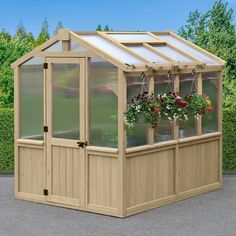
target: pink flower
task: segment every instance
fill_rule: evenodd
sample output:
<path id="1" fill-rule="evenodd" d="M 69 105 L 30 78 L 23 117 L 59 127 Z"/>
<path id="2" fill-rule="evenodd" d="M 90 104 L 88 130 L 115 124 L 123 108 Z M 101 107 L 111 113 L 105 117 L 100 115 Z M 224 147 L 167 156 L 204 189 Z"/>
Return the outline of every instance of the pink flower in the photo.
<path id="1" fill-rule="evenodd" d="M 214 107 L 213 106 L 209 106 L 211 107 L 208 107 L 208 111 L 214 111 Z"/>

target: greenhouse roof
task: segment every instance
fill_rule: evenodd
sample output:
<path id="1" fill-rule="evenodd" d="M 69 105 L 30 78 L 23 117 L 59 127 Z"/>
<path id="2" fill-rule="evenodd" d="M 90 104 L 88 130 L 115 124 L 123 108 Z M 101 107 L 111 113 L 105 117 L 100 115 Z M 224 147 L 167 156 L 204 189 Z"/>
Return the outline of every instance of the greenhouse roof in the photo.
<path id="1" fill-rule="evenodd" d="M 34 55 L 43 51 L 57 51 L 57 47 L 61 48 L 62 40 L 71 40 L 71 52 L 73 48 L 77 48 L 76 52 L 90 51 L 99 56 L 100 56 L 126 71 L 145 70 L 151 69 L 155 70 L 164 69 L 170 69 L 173 67 L 178 67 L 179 69 L 189 67 L 209 67 L 222 66 L 226 63 L 223 60 L 201 48 L 180 37 L 171 31 L 150 33 L 152 32 L 75 32 L 63 29 L 59 31 L 58 35 L 37 48 L 13 64 L 13 67 L 22 63 Z"/>

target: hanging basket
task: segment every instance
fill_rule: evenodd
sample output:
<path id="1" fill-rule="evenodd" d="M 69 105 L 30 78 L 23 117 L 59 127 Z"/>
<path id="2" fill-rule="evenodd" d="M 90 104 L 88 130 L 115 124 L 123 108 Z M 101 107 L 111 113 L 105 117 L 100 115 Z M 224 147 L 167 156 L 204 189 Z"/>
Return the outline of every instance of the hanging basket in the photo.
<path id="1" fill-rule="evenodd" d="M 128 103 L 127 111 L 124 114 L 124 122 L 127 127 L 132 128 L 134 127 L 136 122 L 140 115 L 143 115 L 149 127 L 154 128 L 158 126 L 162 118 L 167 118 L 171 122 L 177 118 L 182 121 L 186 121 L 193 117 L 197 119 L 201 116 L 213 111 L 214 108 L 210 99 L 206 96 L 198 95 L 194 92 L 184 97 L 181 97 L 171 92 L 168 94 L 160 94 L 156 97 L 152 94 L 148 95 L 147 91 L 132 98 Z"/>

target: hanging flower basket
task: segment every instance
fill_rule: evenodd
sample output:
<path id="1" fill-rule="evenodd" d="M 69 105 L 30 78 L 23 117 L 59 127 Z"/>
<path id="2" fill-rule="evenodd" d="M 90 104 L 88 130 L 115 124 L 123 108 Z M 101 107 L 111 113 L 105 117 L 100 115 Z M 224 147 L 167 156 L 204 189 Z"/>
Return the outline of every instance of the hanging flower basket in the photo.
<path id="1" fill-rule="evenodd" d="M 159 124 L 162 117 L 167 119 L 171 122 L 177 118 L 182 121 L 186 121 L 193 117 L 197 119 L 201 116 L 213 111 L 214 108 L 210 99 L 206 96 L 199 95 L 194 92 L 184 97 L 180 97 L 174 93 L 164 94 L 160 94 L 156 97 L 152 94 L 150 95 L 146 92 L 132 98 L 128 103 L 127 110 L 124 115 L 124 121 L 128 128 L 133 128 L 136 122 L 140 115 L 143 115 L 149 127 L 154 128 Z"/>

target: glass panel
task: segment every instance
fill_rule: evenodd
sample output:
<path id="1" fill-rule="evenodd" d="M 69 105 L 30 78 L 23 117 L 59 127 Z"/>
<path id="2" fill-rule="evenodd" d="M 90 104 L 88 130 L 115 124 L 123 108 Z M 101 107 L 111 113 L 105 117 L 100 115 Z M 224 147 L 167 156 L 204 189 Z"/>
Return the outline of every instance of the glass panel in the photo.
<path id="1" fill-rule="evenodd" d="M 51 46 L 44 50 L 45 51 L 49 51 L 53 52 L 57 51 L 55 52 L 62 51 L 62 41 L 59 41 L 57 42 Z"/>
<path id="2" fill-rule="evenodd" d="M 80 68 L 80 64 L 53 64 L 52 67 L 52 119 L 53 133 L 53 137 L 58 138 L 78 140 L 80 139 L 79 130 L 79 101 L 80 103 L 79 94 Z"/>
<path id="3" fill-rule="evenodd" d="M 179 91 L 180 96 L 184 97 L 192 92 L 197 92 L 196 85 L 196 81 L 197 75 L 195 75 L 194 79 L 193 76 L 191 74 L 181 74 L 180 77 L 180 93 Z M 196 134 L 196 119 L 193 117 L 186 121 L 179 121 L 179 138 L 183 138 L 193 136 L 197 135 Z"/>
<path id="4" fill-rule="evenodd" d="M 167 63 L 167 61 L 163 58 L 156 54 L 152 52 L 146 48 L 142 46 L 130 46 L 128 47 L 134 51 L 147 59 L 152 62 L 165 63 Z"/>
<path id="5" fill-rule="evenodd" d="M 154 135 L 154 141 L 156 142 L 167 141 L 173 139 L 173 124 L 169 122 L 170 121 L 166 118 L 162 117 L 160 124 L 155 128 Z M 156 75 L 154 79 L 154 85 L 155 97 L 159 94 L 164 94 L 164 93 L 168 94 L 168 93 L 173 91 L 173 84 L 167 75 Z"/>
<path id="6" fill-rule="evenodd" d="M 108 35 L 115 39 L 122 41 L 122 40 L 133 41 L 158 41 L 157 39 L 149 35 L 144 33 L 145 34 L 110 34 Z"/>
<path id="7" fill-rule="evenodd" d="M 78 43 L 73 40 L 70 40 L 70 51 L 75 51 L 82 52 L 89 51 L 87 49 Z"/>
<path id="8" fill-rule="evenodd" d="M 158 37 L 165 41 L 166 41 L 174 46 L 178 48 L 199 60 L 204 62 L 208 64 L 220 64 L 218 63 L 210 57 L 189 46 L 177 39 L 170 35 L 158 35 Z"/>
<path id="9" fill-rule="evenodd" d="M 125 63 L 132 64 L 137 64 L 142 63 L 142 62 L 126 52 L 119 48 L 114 45 L 108 41 L 96 35 L 80 35 L 80 39 L 81 38 L 85 40 L 90 44 L 103 51 L 113 57 Z"/>
<path id="10" fill-rule="evenodd" d="M 43 78 L 44 74 L 43 69 L 43 62 L 44 62 L 43 58 L 35 57 L 20 66 L 19 90 L 20 108 L 20 137 L 22 138 L 38 140 L 43 140 L 43 113 L 44 115 L 43 108 Z"/>
<path id="11" fill-rule="evenodd" d="M 202 119 L 202 133 L 204 134 L 212 132 L 216 132 L 218 129 L 217 120 L 218 122 L 218 77 L 218 73 L 214 72 L 210 73 L 203 73 L 202 77 L 202 81 L 203 95 L 205 95 L 209 97 L 212 102 L 212 106 L 214 107 L 214 111 L 209 113 L 209 114 L 203 116 Z"/>
<path id="12" fill-rule="evenodd" d="M 167 46 L 152 46 L 157 49 L 167 56 L 175 60 L 175 61 L 184 62 L 191 62 L 192 60 L 184 56 L 173 49 Z"/>
<path id="13" fill-rule="evenodd" d="M 147 144 L 147 126 L 144 117 L 141 116 L 138 121 L 135 125 L 134 128 L 127 128 L 127 147 L 131 147 L 143 145 Z M 139 77 L 133 77 L 129 76 L 131 77 L 127 77 L 127 100 L 129 100 L 133 97 L 138 95 L 141 91 L 143 82 L 141 78 Z M 145 82 L 144 83 L 144 91 L 148 91 L 148 81 L 147 81 Z"/>
<path id="14" fill-rule="evenodd" d="M 118 105 L 118 69 L 110 63 L 98 57 L 94 57 L 96 58 L 91 58 L 89 66 L 89 79 L 90 85 L 89 90 L 90 106 L 89 104 L 90 118 L 90 145 L 109 147 L 117 148 L 118 144 Z"/>

